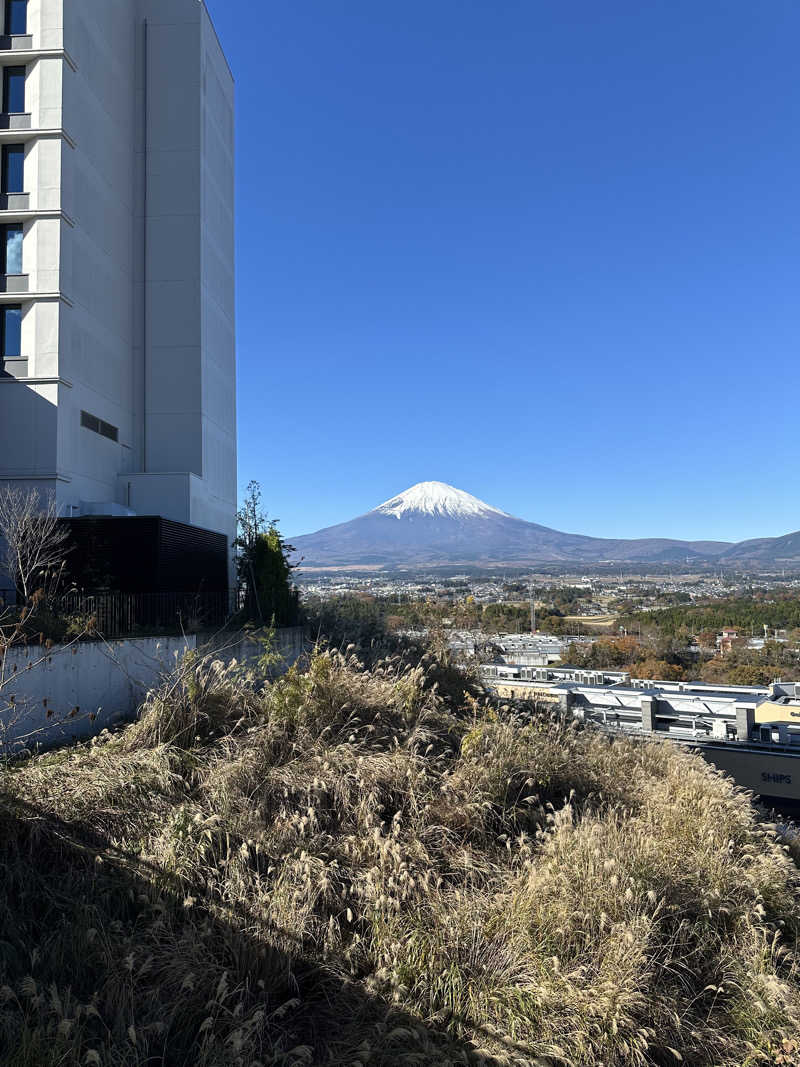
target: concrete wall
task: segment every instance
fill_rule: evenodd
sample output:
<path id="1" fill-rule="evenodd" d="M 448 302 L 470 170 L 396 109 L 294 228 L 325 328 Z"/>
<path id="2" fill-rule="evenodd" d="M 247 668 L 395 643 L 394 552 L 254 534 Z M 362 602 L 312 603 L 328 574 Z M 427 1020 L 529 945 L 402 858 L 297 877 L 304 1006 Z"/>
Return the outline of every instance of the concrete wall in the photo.
<path id="1" fill-rule="evenodd" d="M 157 685 L 164 674 L 172 670 L 185 651 L 206 646 L 204 637 L 185 636 L 82 643 L 65 649 L 57 646 L 50 650 L 30 646 L 13 649 L 7 655 L 0 693 L 0 753 L 17 751 L 25 746 L 47 748 L 89 738 L 109 726 L 132 719 L 148 690 Z M 272 669 L 275 676 L 282 674 L 308 651 L 303 628 L 277 629 L 274 646 L 282 660 Z M 262 646 L 250 640 L 226 641 L 214 635 L 220 645 L 219 658 L 226 662 L 249 662 L 263 655 Z"/>
<path id="2" fill-rule="evenodd" d="M 58 495 L 77 507 L 81 501 L 114 501 L 118 471 L 131 468 L 135 436 L 135 400 L 132 367 L 133 329 L 133 210 L 135 198 L 133 91 L 134 87 L 135 27 L 130 0 L 63 0 L 65 45 L 77 68 L 64 64 L 63 103 L 64 125 L 76 147 L 65 147 L 62 159 L 62 209 L 74 224 L 64 226 L 60 289 L 70 302 L 62 311 L 59 375 L 71 383 L 59 405 L 60 472 L 71 479 Z M 119 429 L 119 442 L 111 441 L 81 426 L 80 413 L 83 409 Z"/>
<path id="3" fill-rule="evenodd" d="M 236 439 L 235 249 L 234 244 L 235 105 L 234 80 L 204 5 L 199 5 L 201 10 L 201 97 L 200 130 L 201 254 L 202 406 L 203 470 L 206 491 L 203 499 L 196 498 L 194 509 L 199 524 L 217 527 L 227 522 L 231 539 L 237 534 L 231 517 L 236 507 L 237 462 Z"/>
<path id="4" fill-rule="evenodd" d="M 131 717 L 149 689 L 157 684 L 161 675 L 175 666 L 176 658 L 196 645 L 196 638 L 189 636 L 120 641 L 109 643 L 84 643 L 65 650 L 57 646 L 47 653 L 39 647 L 12 649 L 7 656 L 5 670 L 6 683 L 0 691 L 0 749 L 15 752 L 21 745 L 47 747 L 90 737 L 116 722 Z"/>
<path id="5" fill-rule="evenodd" d="M 273 650 L 279 658 L 271 670 L 272 674 L 277 677 L 284 673 L 293 665 L 302 659 L 310 650 L 311 646 L 306 637 L 303 627 L 276 629 L 274 636 Z M 233 643 L 221 641 L 221 658 L 227 662 L 234 660 L 245 663 L 257 660 L 264 654 L 264 647 L 253 639 L 242 638 Z M 218 641 L 218 636 L 214 635 L 213 640 Z"/>
<path id="6" fill-rule="evenodd" d="M 143 0 L 141 7 L 146 24 L 146 55 L 141 72 L 146 74 L 146 198 L 143 204 L 145 235 L 145 277 L 146 455 L 144 471 L 160 474 L 186 471 L 202 478 L 202 352 L 200 286 L 201 208 L 201 126 L 200 119 L 201 75 L 200 4 L 193 0 Z M 189 522 L 189 515 L 172 517 Z"/>
<path id="7" fill-rule="evenodd" d="M 234 84 L 204 5 L 194 0 L 140 0 L 147 23 L 146 96 L 147 131 L 144 146 L 147 163 L 146 197 L 143 203 L 145 284 L 142 292 L 146 323 L 144 347 L 146 414 L 144 475 L 134 487 L 140 513 L 146 513 L 151 475 L 153 500 L 163 507 L 164 477 L 187 471 L 186 490 L 176 496 L 167 517 L 227 533 L 230 541 L 235 537 L 236 469 L 234 218 Z"/>

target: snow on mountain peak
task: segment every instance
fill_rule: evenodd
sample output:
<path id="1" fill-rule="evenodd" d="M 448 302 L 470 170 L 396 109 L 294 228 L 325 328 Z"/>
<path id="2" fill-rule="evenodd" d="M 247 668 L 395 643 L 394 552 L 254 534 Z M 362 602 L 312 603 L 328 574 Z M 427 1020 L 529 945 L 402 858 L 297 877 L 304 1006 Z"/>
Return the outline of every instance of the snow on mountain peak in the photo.
<path id="1" fill-rule="evenodd" d="M 507 514 L 462 491 L 439 481 L 425 481 L 417 484 L 373 509 L 375 513 L 401 518 L 415 513 L 438 517 L 459 518 L 473 518 Z"/>

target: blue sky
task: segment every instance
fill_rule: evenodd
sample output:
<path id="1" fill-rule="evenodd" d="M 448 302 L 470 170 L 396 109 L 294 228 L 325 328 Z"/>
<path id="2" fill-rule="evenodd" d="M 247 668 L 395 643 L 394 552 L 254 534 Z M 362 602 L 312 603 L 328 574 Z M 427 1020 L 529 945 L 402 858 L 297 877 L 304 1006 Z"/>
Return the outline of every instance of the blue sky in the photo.
<path id="1" fill-rule="evenodd" d="M 420 480 L 445 480 L 521 517 L 561 529 L 595 535 L 743 538 L 800 529 L 800 373 L 800 81 L 797 76 L 800 6 L 793 0 L 571 0 L 338 0 L 207 0 L 238 83 L 238 303 L 240 482 L 259 479 L 269 512 L 290 536 L 351 518 Z"/>

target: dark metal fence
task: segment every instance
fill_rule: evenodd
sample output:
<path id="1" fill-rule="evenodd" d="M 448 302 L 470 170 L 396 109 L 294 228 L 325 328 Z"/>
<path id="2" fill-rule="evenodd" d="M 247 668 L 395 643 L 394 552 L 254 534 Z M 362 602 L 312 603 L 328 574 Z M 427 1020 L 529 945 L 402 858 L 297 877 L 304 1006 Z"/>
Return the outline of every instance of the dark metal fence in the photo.
<path id="1" fill-rule="evenodd" d="M 177 633 L 213 629 L 222 625 L 234 610 L 233 597 L 226 592 L 193 594 L 177 593 L 137 593 L 102 592 L 98 593 L 70 593 L 57 599 L 57 614 L 76 617 L 76 625 L 91 623 L 92 628 L 104 637 L 113 638 L 149 633 Z"/>

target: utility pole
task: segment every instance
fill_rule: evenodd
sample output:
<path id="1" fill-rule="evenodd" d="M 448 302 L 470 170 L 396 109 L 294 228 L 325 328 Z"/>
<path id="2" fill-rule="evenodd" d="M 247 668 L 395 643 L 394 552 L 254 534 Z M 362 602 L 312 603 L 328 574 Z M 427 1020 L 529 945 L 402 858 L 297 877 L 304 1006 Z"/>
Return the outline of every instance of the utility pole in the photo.
<path id="1" fill-rule="evenodd" d="M 536 620 L 535 597 L 535 590 L 532 584 L 530 587 L 530 603 L 531 625 L 531 633 L 535 635 L 536 629 Z"/>

